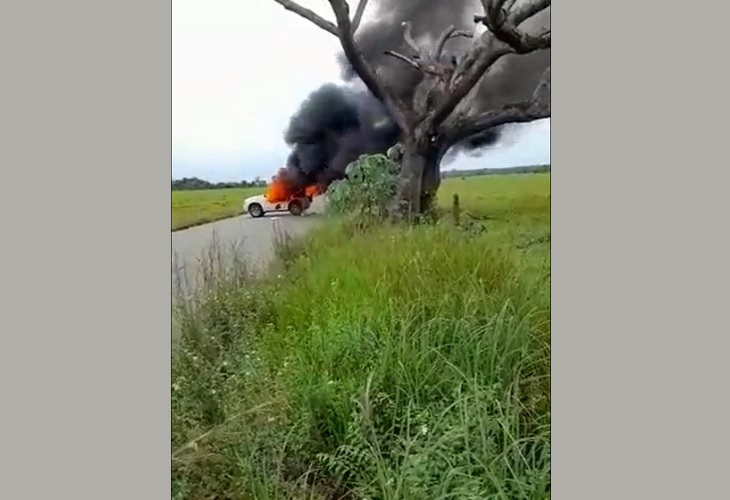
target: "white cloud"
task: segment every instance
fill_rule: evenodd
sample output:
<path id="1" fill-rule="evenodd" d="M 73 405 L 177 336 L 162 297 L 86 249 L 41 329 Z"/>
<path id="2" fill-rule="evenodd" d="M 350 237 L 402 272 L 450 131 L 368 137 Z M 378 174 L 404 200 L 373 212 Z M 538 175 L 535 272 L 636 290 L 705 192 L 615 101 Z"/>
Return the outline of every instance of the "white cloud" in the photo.
<path id="1" fill-rule="evenodd" d="M 173 0 L 173 177 L 196 176 L 218 180 L 270 175 L 284 162 L 288 152 L 282 137 L 290 116 L 309 93 L 326 82 L 339 80 L 340 71 L 336 61 L 339 46 L 336 38 L 286 10 L 272 0 Z M 332 20 L 329 4 L 320 0 L 300 0 L 301 4 Z M 480 159 L 486 161 L 490 153 L 486 153 Z M 538 127 L 535 133 L 545 135 Z M 542 147 L 537 140 L 534 147 Z"/>

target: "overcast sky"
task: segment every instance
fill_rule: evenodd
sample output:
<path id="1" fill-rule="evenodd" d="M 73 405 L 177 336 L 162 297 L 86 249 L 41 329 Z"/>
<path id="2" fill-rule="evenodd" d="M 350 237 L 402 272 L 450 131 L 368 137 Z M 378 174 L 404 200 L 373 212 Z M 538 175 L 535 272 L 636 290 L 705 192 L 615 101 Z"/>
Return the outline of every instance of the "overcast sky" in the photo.
<path id="1" fill-rule="evenodd" d="M 286 10 L 272 0 L 173 0 L 173 146 L 172 178 L 195 176 L 213 181 L 251 179 L 257 176 L 269 178 L 285 161 L 289 151 L 282 137 L 289 118 L 305 97 L 323 83 L 341 81 L 336 56 L 339 46 L 336 38 Z M 477 158 L 461 157 L 443 168 L 479 168 L 548 163 L 550 152 L 550 119 L 517 128 L 506 136 L 501 143 Z M 334 19 L 326 0 L 300 0 L 301 4 L 329 19 Z"/>

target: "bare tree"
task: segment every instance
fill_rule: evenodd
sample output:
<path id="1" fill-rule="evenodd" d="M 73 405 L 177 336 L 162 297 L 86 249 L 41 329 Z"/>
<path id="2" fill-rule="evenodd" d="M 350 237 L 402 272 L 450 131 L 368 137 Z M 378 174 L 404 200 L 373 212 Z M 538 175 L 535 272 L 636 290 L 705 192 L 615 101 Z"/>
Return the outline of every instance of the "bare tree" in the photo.
<path id="1" fill-rule="evenodd" d="M 550 67 L 546 69 L 531 98 L 476 114 L 470 113 L 470 95 L 485 74 L 503 57 L 509 54 L 525 54 L 550 48 L 551 36 L 549 28 L 535 35 L 522 28 L 523 23 L 550 7 L 550 0 L 480 0 L 485 12 L 474 16 L 474 22 L 486 25 L 486 31 L 473 42 L 468 50 L 459 57 L 444 55 L 444 48 L 449 40 L 459 37 L 473 37 L 474 34 L 447 27 L 431 46 L 419 46 L 412 37 L 410 24 L 404 23 L 404 42 L 412 53 L 407 54 L 391 51 L 385 53 L 420 71 L 423 76 L 415 91 L 412 102 L 404 102 L 390 89 L 358 48 L 355 37 L 368 1 L 360 0 L 352 19 L 346 0 L 328 0 L 335 16 L 335 24 L 290 0 L 274 0 L 288 10 L 297 14 L 337 37 L 353 69 L 372 94 L 384 104 L 401 131 L 400 142 L 391 152 L 401 163 L 401 180 L 397 200 L 399 209 L 411 213 L 419 213 L 430 208 L 440 183 L 440 163 L 449 148 L 473 135 L 488 129 L 510 123 L 525 123 L 550 116 Z"/>

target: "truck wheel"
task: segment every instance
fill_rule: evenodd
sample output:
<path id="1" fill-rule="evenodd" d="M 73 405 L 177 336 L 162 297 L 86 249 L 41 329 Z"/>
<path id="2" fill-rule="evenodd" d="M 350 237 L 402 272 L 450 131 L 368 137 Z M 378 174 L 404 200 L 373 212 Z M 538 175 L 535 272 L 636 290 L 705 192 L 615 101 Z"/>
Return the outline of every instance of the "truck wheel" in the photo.
<path id="1" fill-rule="evenodd" d="M 301 204 L 298 200 L 295 200 L 289 203 L 288 209 L 291 214 L 295 216 L 298 216 L 302 214 L 303 210 L 303 208 Z"/>
<path id="2" fill-rule="evenodd" d="M 249 205 L 248 210 L 250 216 L 254 218 L 258 218 L 264 215 L 264 211 L 262 206 L 261 205 L 257 203 L 252 203 L 254 204 Z"/>

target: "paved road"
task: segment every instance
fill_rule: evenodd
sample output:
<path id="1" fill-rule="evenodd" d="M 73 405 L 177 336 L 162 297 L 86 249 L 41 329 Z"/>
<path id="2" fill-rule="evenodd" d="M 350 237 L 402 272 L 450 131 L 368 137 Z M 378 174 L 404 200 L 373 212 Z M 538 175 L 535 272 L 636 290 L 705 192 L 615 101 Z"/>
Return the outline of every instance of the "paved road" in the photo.
<path id="1" fill-rule="evenodd" d="M 183 272 L 191 284 L 199 278 L 204 262 L 209 260 L 211 250 L 228 261 L 235 255 L 244 258 L 253 269 L 260 270 L 270 263 L 273 257 L 274 243 L 277 233 L 298 237 L 303 235 L 317 223 L 323 210 L 322 203 L 315 203 L 306 214 L 296 217 L 286 214 L 267 215 L 261 218 L 255 219 L 247 215 L 230 218 L 172 233 L 173 285 L 177 274 Z"/>
<path id="2" fill-rule="evenodd" d="M 246 261 L 254 271 L 260 271 L 272 261 L 274 244 L 277 233 L 298 237 L 303 235 L 317 223 L 324 208 L 324 201 L 315 200 L 314 204 L 304 215 L 297 217 L 286 214 L 269 215 L 256 219 L 246 215 L 219 221 L 179 231 L 172 232 L 172 280 L 173 296 L 180 285 L 186 294 L 193 292 L 200 280 L 206 262 L 210 262 L 210 255 L 220 256 L 222 262 L 230 265 L 233 255 Z M 177 337 L 175 325 L 173 325 L 173 338 Z"/>

